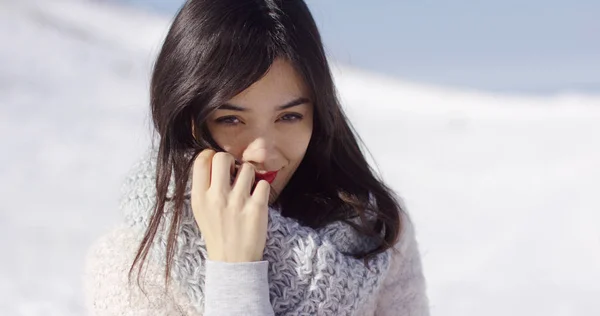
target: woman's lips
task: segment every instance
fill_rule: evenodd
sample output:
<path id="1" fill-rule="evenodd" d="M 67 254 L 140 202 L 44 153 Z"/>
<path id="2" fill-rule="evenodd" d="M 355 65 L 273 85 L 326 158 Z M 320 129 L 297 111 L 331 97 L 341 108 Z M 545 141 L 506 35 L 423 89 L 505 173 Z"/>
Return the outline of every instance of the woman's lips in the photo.
<path id="1" fill-rule="evenodd" d="M 255 178 L 257 183 L 260 180 L 265 180 L 270 184 L 274 181 L 277 175 L 278 171 L 269 171 L 271 172 L 261 173 L 255 173 Z"/>

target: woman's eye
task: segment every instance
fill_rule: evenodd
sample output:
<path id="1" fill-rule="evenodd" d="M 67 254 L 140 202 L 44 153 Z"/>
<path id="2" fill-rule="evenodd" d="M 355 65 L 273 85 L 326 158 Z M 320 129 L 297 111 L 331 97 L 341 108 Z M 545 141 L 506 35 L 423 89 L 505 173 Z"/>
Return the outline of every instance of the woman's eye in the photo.
<path id="1" fill-rule="evenodd" d="M 225 116 L 223 117 L 217 118 L 215 121 L 219 124 L 231 125 L 235 125 L 241 122 L 239 120 L 237 117 L 233 116 Z"/>
<path id="2" fill-rule="evenodd" d="M 233 126 L 240 124 L 242 124 L 238 117 L 234 116 L 225 116 L 218 118 L 214 121 L 218 124 L 228 125 Z M 302 120 L 303 116 L 301 114 L 295 113 L 284 114 L 280 119 L 280 120 L 285 122 L 288 123 L 294 122 Z"/>
<path id="3" fill-rule="evenodd" d="M 289 121 L 293 122 L 294 121 L 298 121 L 302 119 L 303 117 L 302 115 L 294 113 L 289 113 L 291 114 L 287 114 L 281 117 L 281 120 L 285 121 Z"/>

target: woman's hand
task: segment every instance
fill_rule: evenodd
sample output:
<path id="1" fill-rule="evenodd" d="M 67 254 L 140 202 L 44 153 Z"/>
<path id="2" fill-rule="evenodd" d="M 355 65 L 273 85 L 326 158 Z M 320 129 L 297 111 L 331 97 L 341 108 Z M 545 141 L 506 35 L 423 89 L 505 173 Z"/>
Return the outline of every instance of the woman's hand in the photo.
<path id="1" fill-rule="evenodd" d="M 252 194 L 250 194 L 255 180 L 255 167 L 249 163 L 242 164 L 232 187 L 231 176 L 235 166 L 235 159 L 231 154 L 224 152 L 216 152 L 210 149 L 206 149 L 200 153 L 194 161 L 191 197 L 192 210 L 197 224 L 206 243 L 209 260 L 228 262 L 246 262 L 262 260 L 264 250 L 266 242 L 268 218 L 268 202 L 270 190 L 270 184 L 263 179 L 258 182 Z"/>

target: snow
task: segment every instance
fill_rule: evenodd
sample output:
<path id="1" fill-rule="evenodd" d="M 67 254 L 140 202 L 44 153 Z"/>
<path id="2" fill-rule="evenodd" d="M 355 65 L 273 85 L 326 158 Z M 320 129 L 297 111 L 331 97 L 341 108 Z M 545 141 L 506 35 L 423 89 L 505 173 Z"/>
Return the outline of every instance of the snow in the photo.
<path id="1" fill-rule="evenodd" d="M 401 195 L 416 224 L 433 315 L 600 315 L 600 196 L 600 96 L 576 94 L 537 96 L 496 94 L 416 84 L 335 64 L 333 68 L 341 98 L 351 119 L 371 153 L 370 159 L 386 181 Z M 78 0 L 30 1 L 0 1 L 0 136 L 0 195 L 3 201 L 0 205 L 0 315 L 80 315 L 84 313 L 81 277 L 84 253 L 92 241 L 120 220 L 117 205 L 122 176 L 148 145 L 151 125 L 148 115 L 148 78 L 153 59 L 170 22 L 169 18 L 107 3 Z"/>

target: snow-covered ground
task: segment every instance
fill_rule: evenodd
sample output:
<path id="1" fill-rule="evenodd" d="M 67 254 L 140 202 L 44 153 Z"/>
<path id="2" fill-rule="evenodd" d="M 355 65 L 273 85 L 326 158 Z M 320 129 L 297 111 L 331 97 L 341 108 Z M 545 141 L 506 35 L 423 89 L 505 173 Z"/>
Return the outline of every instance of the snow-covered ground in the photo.
<path id="1" fill-rule="evenodd" d="M 434 315 L 600 315 L 600 101 L 600 96 L 568 95 L 533 97 L 456 90 L 412 84 L 335 64 L 334 68 L 339 91 L 350 116 L 386 179 L 403 197 L 416 224 Z M 92 240 L 119 220 L 117 206 L 120 182 L 125 172 L 148 144 L 150 127 L 148 116 L 148 77 L 153 58 L 168 27 L 169 18 L 103 3 L 77 0 L 0 0 L 0 199 L 0 315 L 83 315 L 80 278 L 84 253 Z"/>

